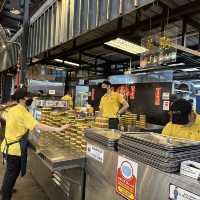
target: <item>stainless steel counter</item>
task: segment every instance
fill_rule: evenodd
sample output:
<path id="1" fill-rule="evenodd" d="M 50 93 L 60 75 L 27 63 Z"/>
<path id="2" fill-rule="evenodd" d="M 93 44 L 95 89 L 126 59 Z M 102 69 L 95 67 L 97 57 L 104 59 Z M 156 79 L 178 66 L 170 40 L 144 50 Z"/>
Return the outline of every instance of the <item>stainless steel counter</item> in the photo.
<path id="1" fill-rule="evenodd" d="M 171 174 L 161 171 L 150 166 L 135 160 L 132 161 L 136 162 L 138 165 L 137 177 L 136 192 L 136 200 L 170 200 L 170 185 L 171 186 L 175 185 L 177 189 L 179 194 L 179 198 L 176 200 L 200 200 L 200 184 L 197 180 L 184 176 L 177 174 Z M 119 153 L 113 149 L 107 147 L 97 140 L 87 139 L 88 144 L 94 146 L 98 151 L 102 153 L 103 157 L 100 161 L 96 158 L 87 153 L 86 158 L 86 200 L 119 200 L 126 199 L 119 195 L 116 191 L 116 177 L 117 165 Z M 180 197 L 185 190 L 185 197 Z M 132 159 L 126 157 L 127 159 L 132 160 Z M 176 198 L 171 198 L 173 200 Z M 196 195 L 197 197 L 192 196 Z M 126 156 L 120 155 L 124 157 Z"/>
<path id="2" fill-rule="evenodd" d="M 115 192 L 115 182 L 116 176 L 115 178 L 117 167 L 117 161 L 118 153 L 112 149 L 110 149 L 97 142 L 91 140 L 87 140 L 88 143 L 102 150 L 103 150 L 104 155 L 103 162 L 100 162 L 88 155 L 86 157 L 86 180 L 85 195 L 86 193 L 85 199 L 88 200 L 123 200 L 124 198 L 119 195 Z"/>
<path id="3" fill-rule="evenodd" d="M 31 141 L 30 158 L 30 166 L 32 174 L 41 186 L 48 196 L 50 200 L 57 200 L 55 199 L 64 200 L 80 200 L 84 199 L 85 174 L 85 155 L 81 153 L 75 151 L 70 148 L 70 146 L 65 144 L 60 141 L 56 141 L 54 137 L 50 135 L 44 135 L 46 134 L 40 136 L 39 144 L 34 142 L 35 141 Z"/>
<path id="4" fill-rule="evenodd" d="M 115 148 L 110 146 L 110 140 L 106 140 L 107 134 L 100 134 L 101 137 L 93 135 L 91 131 L 87 140 L 88 144 L 88 151 L 93 147 L 96 152 L 93 154 L 89 151 L 86 156 L 86 166 L 85 163 L 85 159 L 84 155 L 75 152 L 70 149 L 70 147 L 52 139 L 50 136 L 41 138 L 40 145 L 34 145 L 35 150 L 31 149 L 30 152 L 30 162 L 33 175 L 49 197 L 50 200 L 84 200 L 124 200 L 126 199 L 116 192 L 116 175 L 118 159 L 118 156 L 122 156 L 137 163 L 138 165 L 136 191 L 136 200 L 173 200 L 176 198 L 170 198 L 170 187 L 175 187 L 178 191 L 179 198 L 176 200 L 200 200 L 200 184 L 197 180 L 177 174 L 171 174 L 161 171 L 143 163 L 129 158 L 118 153 Z M 86 171 L 86 184 L 85 181 L 84 166 Z M 177 191 L 173 190 L 171 192 L 173 196 Z M 185 192 L 184 198 L 180 196 Z"/>
<path id="5" fill-rule="evenodd" d="M 137 192 L 137 200 L 170 200 L 169 196 L 170 186 L 171 184 L 183 189 L 194 194 L 198 195 L 200 200 L 200 183 L 196 180 L 182 175 L 176 174 L 171 174 L 163 172 L 147 165 L 138 162 L 138 171 Z M 189 197 L 187 198 L 180 198 L 180 200 L 189 200 L 194 198 Z M 198 199 L 193 199 L 196 200 Z"/>

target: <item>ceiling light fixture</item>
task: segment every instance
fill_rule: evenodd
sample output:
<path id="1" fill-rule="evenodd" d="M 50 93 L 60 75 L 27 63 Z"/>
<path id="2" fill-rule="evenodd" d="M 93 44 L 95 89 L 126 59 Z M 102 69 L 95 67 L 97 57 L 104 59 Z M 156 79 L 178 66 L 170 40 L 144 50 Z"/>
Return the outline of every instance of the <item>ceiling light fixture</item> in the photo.
<path id="1" fill-rule="evenodd" d="M 184 63 L 175 63 L 167 65 L 171 67 L 178 66 L 184 66 L 186 64 Z"/>
<path id="2" fill-rule="evenodd" d="M 54 59 L 55 62 L 62 63 L 73 66 L 78 66 L 76 67 L 81 66 L 77 63 L 72 62 L 59 59 Z"/>
<path id="3" fill-rule="evenodd" d="M 2 48 L 5 49 L 6 47 L 6 45 L 2 45 Z"/>
<path id="4" fill-rule="evenodd" d="M 66 69 L 62 68 L 56 68 L 57 71 L 64 71 Z"/>
<path id="5" fill-rule="evenodd" d="M 15 15 L 20 15 L 21 13 L 21 11 L 17 9 L 14 8 L 10 10 L 10 14 L 11 13 Z"/>
<path id="6" fill-rule="evenodd" d="M 117 39 L 110 40 L 109 42 L 105 42 L 104 44 L 118 49 L 128 52 L 132 54 L 140 54 L 145 52 L 149 50 L 145 48 L 133 43 L 120 38 L 115 38 Z"/>
<path id="7" fill-rule="evenodd" d="M 63 63 L 63 60 L 58 59 L 54 59 L 55 62 Z"/>
<path id="8" fill-rule="evenodd" d="M 197 68 L 188 68 L 186 69 L 182 69 L 182 71 L 188 72 L 199 71 L 199 69 Z"/>

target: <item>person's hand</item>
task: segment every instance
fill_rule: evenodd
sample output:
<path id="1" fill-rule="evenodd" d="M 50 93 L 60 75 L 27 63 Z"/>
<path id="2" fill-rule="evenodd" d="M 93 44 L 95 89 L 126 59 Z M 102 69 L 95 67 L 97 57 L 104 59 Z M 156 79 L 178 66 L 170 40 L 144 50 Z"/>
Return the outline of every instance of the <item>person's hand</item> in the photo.
<path id="1" fill-rule="evenodd" d="M 120 118 L 121 116 L 122 115 L 118 112 L 117 114 L 117 118 Z"/>
<path id="2" fill-rule="evenodd" d="M 66 124 L 61 127 L 61 131 L 63 131 L 69 128 L 70 128 L 71 125 L 70 124 Z"/>

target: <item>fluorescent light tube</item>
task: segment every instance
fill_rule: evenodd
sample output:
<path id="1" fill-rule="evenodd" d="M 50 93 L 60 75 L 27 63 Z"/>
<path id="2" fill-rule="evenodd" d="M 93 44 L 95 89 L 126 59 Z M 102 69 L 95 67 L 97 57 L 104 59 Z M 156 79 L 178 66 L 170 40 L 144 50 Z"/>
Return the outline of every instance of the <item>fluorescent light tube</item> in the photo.
<path id="1" fill-rule="evenodd" d="M 65 61 L 64 59 L 64 61 L 60 59 L 54 59 L 55 62 L 67 64 L 73 66 L 78 66 L 76 67 L 81 66 L 77 63 L 74 63 L 69 61 Z"/>
<path id="2" fill-rule="evenodd" d="M 105 44 L 112 47 L 128 52 L 134 54 L 140 54 L 145 52 L 149 50 L 145 48 L 133 43 L 120 38 L 115 38 L 117 39 L 114 39 L 108 42 L 104 43 Z"/>

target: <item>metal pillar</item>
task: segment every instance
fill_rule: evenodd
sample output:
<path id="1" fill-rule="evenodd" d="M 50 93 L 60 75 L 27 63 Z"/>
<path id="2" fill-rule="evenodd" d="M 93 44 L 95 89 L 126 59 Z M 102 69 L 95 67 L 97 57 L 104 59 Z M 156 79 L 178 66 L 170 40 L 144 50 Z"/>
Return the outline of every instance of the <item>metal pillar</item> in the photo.
<path id="1" fill-rule="evenodd" d="M 200 31 L 199 33 L 199 39 L 198 46 L 198 50 L 200 50 Z"/>
<path id="2" fill-rule="evenodd" d="M 187 28 L 187 24 L 185 18 L 182 23 L 183 23 L 182 28 L 182 46 L 186 47 L 187 43 L 186 45 L 186 38 Z"/>
<path id="3" fill-rule="evenodd" d="M 22 47 L 21 64 L 21 84 L 26 85 L 26 74 L 27 60 L 27 56 L 28 42 L 29 26 L 29 4 L 30 0 L 24 0 L 24 9 L 23 26 L 23 34 Z"/>
<path id="4" fill-rule="evenodd" d="M 65 83 L 65 94 L 68 92 L 69 88 L 69 80 L 70 76 L 68 71 L 66 72 Z"/>
<path id="5" fill-rule="evenodd" d="M 8 71 L 5 71 L 1 73 L 1 103 L 5 103 L 10 100 L 10 96 L 12 84 L 12 76 L 8 75 Z"/>

